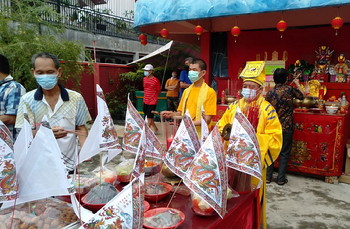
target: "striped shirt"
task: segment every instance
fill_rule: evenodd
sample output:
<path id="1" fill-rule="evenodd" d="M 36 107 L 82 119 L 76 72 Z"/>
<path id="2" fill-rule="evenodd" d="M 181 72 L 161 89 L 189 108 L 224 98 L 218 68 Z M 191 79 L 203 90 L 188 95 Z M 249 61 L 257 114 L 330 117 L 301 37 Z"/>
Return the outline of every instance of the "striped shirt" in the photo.
<path id="1" fill-rule="evenodd" d="M 19 83 L 15 81 L 14 81 L 12 76 L 9 75 L 0 81 L 0 115 L 16 115 L 20 100 L 21 96 L 25 94 L 26 92 L 25 88 Z M 9 124 L 11 125 L 7 125 L 8 128 L 12 134 L 14 139 L 16 138 L 18 134 L 18 130 L 16 128 L 15 129 L 13 124 Z"/>
<path id="2" fill-rule="evenodd" d="M 21 99 L 19 106 L 15 128 L 20 128 L 23 124 L 24 114 L 23 116 L 24 107 L 26 107 L 30 123 L 35 130 L 37 128 L 45 115 L 46 115 L 51 127 L 56 126 L 62 127 L 66 130 L 75 130 L 77 126 L 85 125 L 87 121 L 91 120 L 90 114 L 83 98 L 80 93 L 67 89 L 60 86 L 61 94 L 53 111 L 45 99 L 41 88 L 26 93 Z M 77 139 L 75 134 L 68 133 L 66 137 L 56 139 L 61 151 L 62 158 L 68 170 L 73 170 L 74 164 L 77 154 Z"/>
<path id="3" fill-rule="evenodd" d="M 144 97 L 144 101 L 143 99 L 144 104 L 151 105 L 156 105 L 157 103 L 159 92 L 160 94 L 161 86 L 159 81 L 154 75 L 152 78 L 146 77 L 143 78 Z"/>

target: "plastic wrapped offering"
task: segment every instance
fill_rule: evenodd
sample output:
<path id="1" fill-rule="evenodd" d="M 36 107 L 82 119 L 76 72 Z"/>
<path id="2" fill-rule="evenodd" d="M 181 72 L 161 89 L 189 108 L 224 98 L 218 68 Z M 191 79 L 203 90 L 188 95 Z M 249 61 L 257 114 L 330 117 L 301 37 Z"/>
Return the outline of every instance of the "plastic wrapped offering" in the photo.
<path id="1" fill-rule="evenodd" d="M 102 167 L 102 170 L 101 167 L 97 167 L 97 168 L 93 170 L 93 174 L 94 173 L 96 177 L 100 178 L 103 182 L 107 182 L 113 184 L 115 183 L 116 177 L 115 172 L 105 167 Z"/>
<path id="2" fill-rule="evenodd" d="M 192 210 L 193 210 L 195 214 L 203 216 L 210 216 L 215 214 L 215 212 L 213 208 L 206 202 L 200 197 L 196 194 L 192 192 L 191 196 L 192 202 Z"/>
<path id="3" fill-rule="evenodd" d="M 74 185 L 76 189 L 76 192 L 81 194 L 85 194 L 89 191 L 95 186 L 99 184 L 99 178 L 93 175 L 85 175 L 77 174 L 74 181 Z"/>
<path id="4" fill-rule="evenodd" d="M 148 228 L 175 228 L 179 226 L 184 221 L 185 217 L 185 215 L 180 211 L 176 209 L 168 208 L 155 208 L 145 212 L 144 217 L 144 226 Z"/>
<path id="5" fill-rule="evenodd" d="M 146 185 L 145 190 L 145 194 L 153 195 L 157 194 L 161 194 L 166 192 L 168 191 L 165 186 L 161 183 L 150 183 Z"/>
<path id="6" fill-rule="evenodd" d="M 109 183 L 103 183 L 101 184 L 96 186 L 89 191 L 84 197 L 84 202 L 87 204 L 105 204 L 107 203 L 117 195 L 118 193 L 117 189 L 111 184 Z"/>
<path id="7" fill-rule="evenodd" d="M 147 176 L 149 176 L 159 173 L 161 169 L 161 162 L 158 160 L 151 158 L 145 160 L 145 166 L 144 164 L 145 174 Z"/>
<path id="8" fill-rule="evenodd" d="M 147 201 L 155 202 L 160 200 L 167 196 L 168 194 L 172 190 L 172 186 L 166 183 L 160 182 L 149 182 L 145 184 L 145 192 L 144 196 Z"/>
<path id="9" fill-rule="evenodd" d="M 131 173 L 133 169 L 134 163 L 134 159 L 127 159 L 116 166 L 116 168 L 117 180 L 120 182 L 124 182 L 126 183 L 130 181 L 131 177 Z"/>
<path id="10" fill-rule="evenodd" d="M 64 227 L 78 220 L 71 206 L 65 202 L 52 198 L 48 198 L 40 200 L 17 205 L 14 211 L 14 216 L 12 228 L 15 229 L 39 229 L 60 228 Z M 8 208 L 0 211 L 0 229 L 9 229 L 11 224 L 11 219 L 13 208 Z"/>
<path id="11" fill-rule="evenodd" d="M 192 204 L 192 210 L 193 210 L 195 214 L 203 216 L 210 216 L 215 214 L 215 212 L 213 208 L 205 201 L 199 196 L 196 194 L 192 192 L 191 194 Z M 227 200 L 228 200 L 235 197 L 239 197 L 239 194 L 230 187 L 228 185 L 227 192 Z"/>

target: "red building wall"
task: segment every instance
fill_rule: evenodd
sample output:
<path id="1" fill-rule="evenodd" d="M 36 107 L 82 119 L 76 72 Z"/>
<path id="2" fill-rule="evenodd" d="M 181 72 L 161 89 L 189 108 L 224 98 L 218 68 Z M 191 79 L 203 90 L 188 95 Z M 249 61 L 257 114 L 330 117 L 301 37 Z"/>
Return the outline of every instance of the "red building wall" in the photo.
<path id="1" fill-rule="evenodd" d="M 343 52 L 346 58 L 350 58 L 350 25 L 345 25 L 339 30 L 337 37 L 335 34 L 335 30 L 330 26 L 287 29 L 283 34 L 283 38 L 280 37 L 280 32 L 276 30 L 242 31 L 235 44 L 234 38 L 228 31 L 228 42 L 227 46 L 229 66 L 228 72 L 231 81 L 236 81 L 238 74 L 238 69 L 247 61 L 255 60 L 258 53 L 262 61 L 266 52 L 268 57 L 267 60 L 271 60 L 272 52 L 277 51 L 279 55 L 278 59 L 282 59 L 282 55 L 284 51 L 288 51 L 288 58 L 286 62 L 286 67 L 294 63 L 298 59 L 307 61 L 310 63 L 314 64 L 315 58 L 315 50 L 317 50 L 319 46 L 325 45 L 330 47 L 334 52 L 331 63 L 336 65 L 338 55 Z M 349 99 L 350 97 L 350 84 L 336 83 L 330 83 L 326 98 L 334 94 L 338 96 L 341 91 L 345 91 Z M 201 58 L 203 53 L 207 53 L 208 46 L 201 43 Z M 223 88 L 227 88 L 227 81 L 219 81 L 219 89 Z M 237 88 L 241 88 L 241 80 L 237 84 Z M 208 61 L 211 58 L 207 57 Z"/>
<path id="2" fill-rule="evenodd" d="M 121 65 L 100 63 L 94 63 L 94 71 L 89 70 L 87 63 L 83 63 L 86 70 L 82 73 L 81 84 L 79 89 L 78 89 L 84 98 L 89 110 L 90 114 L 94 120 L 97 114 L 96 93 L 96 84 L 99 84 L 103 91 L 105 95 L 108 93 L 118 89 L 124 86 L 119 83 L 119 75 L 122 73 L 132 71 L 134 70 L 134 67 L 125 65 Z M 67 88 L 71 88 L 76 89 L 76 86 L 71 83 L 73 82 L 67 82 Z"/>

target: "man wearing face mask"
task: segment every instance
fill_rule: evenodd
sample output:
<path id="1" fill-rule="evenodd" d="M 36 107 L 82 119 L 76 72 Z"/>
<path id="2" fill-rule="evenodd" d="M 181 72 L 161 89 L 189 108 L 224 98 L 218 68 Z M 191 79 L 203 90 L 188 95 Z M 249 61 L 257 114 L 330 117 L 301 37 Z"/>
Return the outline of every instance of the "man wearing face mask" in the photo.
<path id="1" fill-rule="evenodd" d="M 201 117 L 202 113 L 202 107 L 204 110 L 204 116 L 206 123 L 210 124 L 212 117 L 216 115 L 216 107 L 217 99 L 216 92 L 204 82 L 204 77 L 206 73 L 206 63 L 201 59 L 194 59 L 190 65 L 188 77 L 192 83 L 184 92 L 179 105 L 177 109 L 177 112 L 165 111 L 162 112 L 162 116 L 167 118 L 171 117 L 175 115 L 182 115 L 188 110 L 190 115 L 192 118 L 199 134 L 200 134 Z"/>
<path id="2" fill-rule="evenodd" d="M 166 95 L 167 99 L 168 109 L 172 111 L 176 111 L 177 108 L 179 103 L 178 97 L 179 91 L 179 81 L 177 78 L 177 72 L 173 70 L 172 74 L 171 78 L 170 78 L 166 81 L 165 88 L 167 91 Z"/>
<path id="3" fill-rule="evenodd" d="M 88 131 L 85 125 L 87 121 L 91 120 L 90 114 L 83 98 L 79 93 L 65 88 L 58 84 L 58 80 L 62 75 L 62 70 L 58 59 L 54 54 L 42 52 L 34 55 L 32 58 L 32 72 L 39 86 L 38 88 L 27 93 L 21 98 L 18 111 L 18 115 L 16 121 L 16 127 L 21 128 L 23 124 L 24 118 L 23 112 L 25 107 L 28 114 L 30 124 L 33 126 L 33 133 L 35 134 L 45 114 L 46 115 L 61 150 L 61 156 L 65 164 L 68 171 L 72 171 L 74 166 L 77 155 L 77 137 L 81 146 L 84 144 Z"/>
<path id="4" fill-rule="evenodd" d="M 270 103 L 266 101 L 262 95 L 263 88 L 262 86 L 265 80 L 264 67 L 264 61 L 255 61 L 252 63 L 248 62 L 240 77 L 243 78 L 242 97 L 238 102 L 230 105 L 223 115 L 218 124 L 219 130 L 222 132 L 227 126 L 232 125 L 234 115 L 238 106 L 248 119 L 255 130 L 260 149 L 261 156 L 263 185 L 260 189 L 261 207 L 261 221 L 266 229 L 266 172 L 267 168 L 278 156 L 282 147 L 282 127 L 275 109 Z M 257 179 L 252 178 L 252 183 L 257 184 Z M 230 133 L 225 134 L 224 138 L 226 141 Z"/>
<path id="5" fill-rule="evenodd" d="M 191 57 L 187 57 L 184 62 L 185 66 L 185 69 L 180 72 L 180 78 L 179 76 L 180 86 L 179 98 L 180 100 L 185 89 L 189 87 L 192 83 L 189 78 L 188 75 L 189 71 L 189 67 L 193 60 L 193 58 Z"/>
<path id="6" fill-rule="evenodd" d="M 143 69 L 144 71 L 143 86 L 144 90 L 143 109 L 144 114 L 147 116 L 148 125 L 151 129 L 152 126 L 156 135 L 159 131 L 157 127 L 154 122 L 154 113 L 151 111 L 156 111 L 156 107 L 158 99 L 158 96 L 161 90 L 161 86 L 159 81 L 158 78 L 153 75 L 153 67 L 151 64 L 147 64 Z"/>

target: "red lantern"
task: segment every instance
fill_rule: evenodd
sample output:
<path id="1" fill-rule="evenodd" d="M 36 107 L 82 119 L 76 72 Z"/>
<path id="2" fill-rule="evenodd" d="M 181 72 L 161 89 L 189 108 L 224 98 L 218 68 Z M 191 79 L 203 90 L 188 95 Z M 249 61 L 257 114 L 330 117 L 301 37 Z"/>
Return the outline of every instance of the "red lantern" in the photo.
<path id="1" fill-rule="evenodd" d="M 233 28 L 232 26 L 231 33 L 235 38 L 235 42 L 236 44 L 236 39 L 240 34 L 241 31 L 239 27 L 238 26 L 234 26 Z"/>
<path id="2" fill-rule="evenodd" d="M 203 33 L 203 28 L 199 25 L 197 25 L 194 29 L 195 34 L 199 36 Z"/>
<path id="3" fill-rule="evenodd" d="M 143 45 L 147 45 L 148 41 L 147 43 L 147 40 L 142 40 L 139 42 Z"/>
<path id="4" fill-rule="evenodd" d="M 282 20 L 280 20 L 277 24 L 276 26 L 278 31 L 280 31 L 281 33 L 281 39 L 282 37 L 282 31 L 283 33 L 287 28 L 288 26 L 286 21 Z"/>
<path id="5" fill-rule="evenodd" d="M 165 28 L 163 28 L 160 32 L 161 37 L 166 38 L 169 34 L 168 30 Z"/>
<path id="6" fill-rule="evenodd" d="M 234 37 L 238 37 L 239 36 L 241 31 L 239 27 L 238 26 L 235 26 L 231 29 L 231 33 Z"/>
<path id="7" fill-rule="evenodd" d="M 138 38 L 140 41 L 147 40 L 147 36 L 143 34 L 140 34 Z"/>
<path id="8" fill-rule="evenodd" d="M 338 34 L 338 30 L 343 26 L 344 22 L 344 20 L 340 17 L 335 17 L 335 18 L 331 20 L 331 24 L 332 26 L 336 31 L 336 35 Z"/>
<path id="9" fill-rule="evenodd" d="M 286 21 L 282 20 L 280 20 L 277 24 L 277 26 L 276 26 L 278 30 L 278 31 L 283 32 L 286 30 L 288 25 L 287 25 Z"/>

